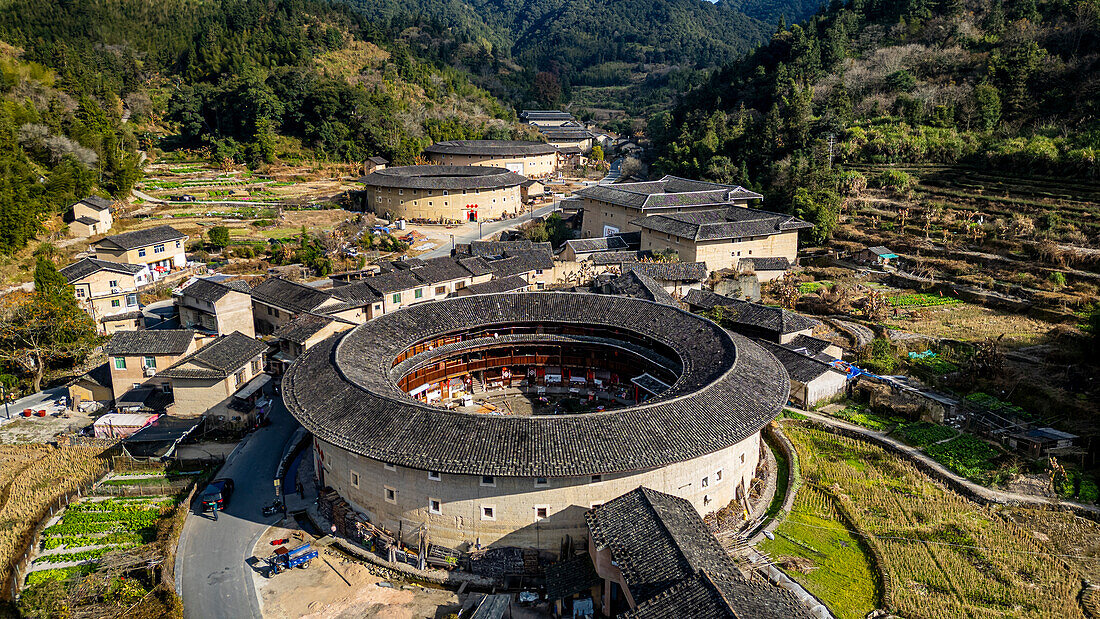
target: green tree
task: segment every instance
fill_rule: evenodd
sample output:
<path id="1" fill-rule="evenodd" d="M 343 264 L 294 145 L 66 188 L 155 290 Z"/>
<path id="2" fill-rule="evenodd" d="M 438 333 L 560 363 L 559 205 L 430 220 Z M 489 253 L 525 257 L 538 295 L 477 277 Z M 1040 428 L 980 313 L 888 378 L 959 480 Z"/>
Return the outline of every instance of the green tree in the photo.
<path id="1" fill-rule="evenodd" d="M 29 375 L 35 392 L 41 390 L 43 377 L 50 364 L 61 361 L 81 361 L 98 342 L 95 326 L 88 314 L 79 307 L 70 286 L 58 282 L 55 268 L 48 261 L 40 260 L 39 265 L 49 265 L 36 270 L 36 285 L 40 280 L 41 286 L 32 294 L 18 292 L 7 295 L 0 302 L 0 359 L 10 362 Z"/>
<path id="2" fill-rule="evenodd" d="M 215 226 L 209 229 L 208 235 L 211 245 L 219 249 L 223 249 L 230 244 L 230 229 L 226 226 Z"/>
<path id="3" fill-rule="evenodd" d="M 793 212 L 798 216 L 815 225 L 810 232 L 811 240 L 816 244 L 821 244 L 829 239 L 838 222 L 842 200 L 836 192 L 830 189 L 821 189 L 813 191 L 800 187 L 795 191 L 792 202 Z"/>
<path id="4" fill-rule="evenodd" d="M 987 82 L 985 82 L 976 86 L 974 95 L 978 110 L 978 114 L 981 122 L 981 128 L 985 131 L 991 131 L 995 128 L 1001 117 L 1001 101 L 998 89 L 993 85 Z"/>
<path id="5" fill-rule="evenodd" d="M 605 156 L 602 148 L 599 144 L 592 147 L 590 152 L 589 157 L 592 161 L 600 162 L 604 161 Z"/>

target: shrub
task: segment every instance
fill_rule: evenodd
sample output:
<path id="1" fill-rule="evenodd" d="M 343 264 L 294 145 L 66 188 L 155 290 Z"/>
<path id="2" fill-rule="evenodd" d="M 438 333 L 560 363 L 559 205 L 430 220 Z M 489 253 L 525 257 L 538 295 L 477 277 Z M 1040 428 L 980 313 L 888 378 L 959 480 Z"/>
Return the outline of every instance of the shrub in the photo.
<path id="1" fill-rule="evenodd" d="M 875 178 L 875 182 L 878 187 L 885 189 L 889 189 L 900 192 L 910 189 L 916 182 L 916 178 L 910 174 L 901 170 L 893 169 L 885 169 Z"/>

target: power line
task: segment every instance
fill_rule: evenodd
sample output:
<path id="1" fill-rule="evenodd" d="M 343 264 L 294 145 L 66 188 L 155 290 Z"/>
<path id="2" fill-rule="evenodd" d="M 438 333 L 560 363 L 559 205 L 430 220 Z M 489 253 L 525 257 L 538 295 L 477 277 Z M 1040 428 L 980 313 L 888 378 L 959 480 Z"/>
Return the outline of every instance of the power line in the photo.
<path id="1" fill-rule="evenodd" d="M 915 542 L 976 550 L 983 550 L 992 552 L 998 550 L 1009 553 L 1072 559 L 1095 560 L 1100 560 L 1100 556 L 1088 556 L 1006 549 L 996 549 L 980 546 L 928 540 L 896 536 L 881 535 L 873 533 L 865 533 L 844 528 L 828 527 L 809 524 L 788 519 L 784 523 L 805 527 L 831 531 L 843 532 L 860 537 L 874 537 L 879 539 Z M 794 513 L 807 513 L 805 512 L 790 512 Z"/>

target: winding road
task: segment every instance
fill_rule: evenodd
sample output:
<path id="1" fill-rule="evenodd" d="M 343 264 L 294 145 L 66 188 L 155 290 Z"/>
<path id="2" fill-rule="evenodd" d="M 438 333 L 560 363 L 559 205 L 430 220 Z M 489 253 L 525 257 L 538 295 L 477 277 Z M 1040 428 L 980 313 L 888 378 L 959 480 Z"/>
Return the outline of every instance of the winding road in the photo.
<path id="1" fill-rule="evenodd" d="M 271 424 L 248 435 L 233 453 L 219 472 L 217 477 L 228 477 L 234 480 L 235 490 L 224 512 L 220 513 L 217 522 L 207 515 L 191 512 L 186 519 L 177 550 L 176 567 L 176 591 L 183 598 L 185 619 L 239 619 L 262 616 L 252 577 L 253 569 L 249 563 L 254 546 L 266 529 L 281 519 L 281 514 L 269 517 L 262 517 L 262 508 L 274 498 L 273 480 L 286 443 L 299 425 L 286 410 L 281 399 L 277 397 L 270 415 Z"/>

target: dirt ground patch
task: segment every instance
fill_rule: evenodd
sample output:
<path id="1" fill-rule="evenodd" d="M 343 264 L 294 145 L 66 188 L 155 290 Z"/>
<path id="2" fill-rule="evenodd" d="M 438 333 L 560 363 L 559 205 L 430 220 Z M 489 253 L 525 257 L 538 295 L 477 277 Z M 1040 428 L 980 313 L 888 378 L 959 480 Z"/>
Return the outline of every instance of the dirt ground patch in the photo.
<path id="1" fill-rule="evenodd" d="M 0 426 L 0 443 L 8 444 L 29 443 L 44 443 L 49 441 L 60 432 L 74 432 L 91 424 L 93 420 L 91 416 L 77 411 L 69 411 L 62 416 L 30 417 L 20 417 Z M 12 410 L 13 417 L 17 411 Z"/>
<path id="2" fill-rule="evenodd" d="M 336 619 L 368 617 L 383 619 L 441 618 L 460 611 L 461 606 L 457 595 L 450 591 L 383 579 L 371 573 L 365 564 L 348 559 L 337 553 L 322 549 L 319 559 L 312 562 L 308 569 L 294 569 L 269 579 L 255 572 L 254 577 L 265 617 L 298 617 L 318 619 Z M 255 557 L 266 558 L 276 548 L 269 543 L 274 539 L 287 538 L 299 531 L 273 526 L 262 536 L 254 551 Z M 292 540 L 290 546 L 302 543 Z"/>

